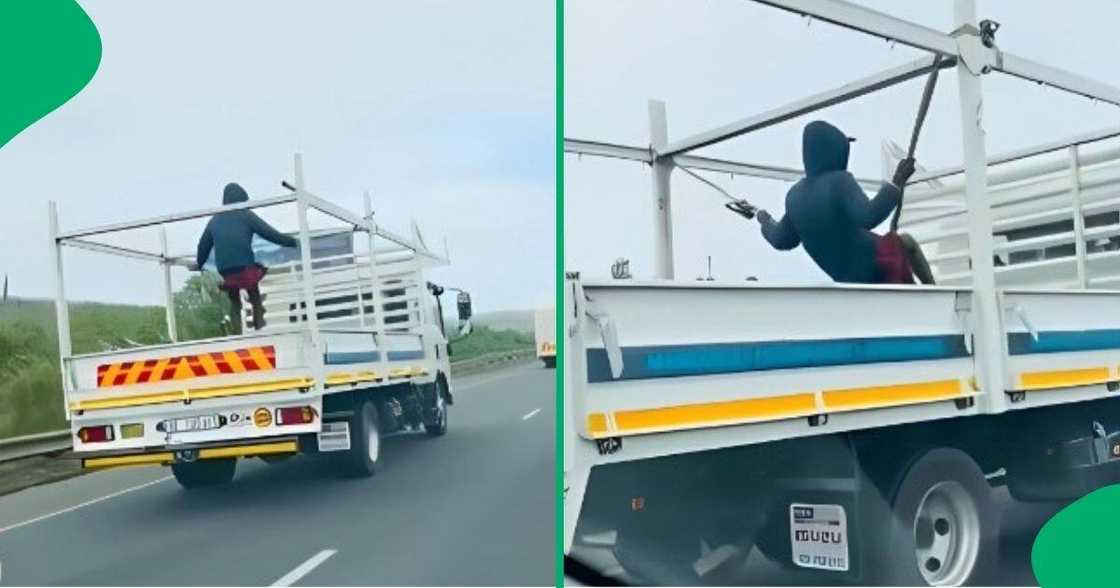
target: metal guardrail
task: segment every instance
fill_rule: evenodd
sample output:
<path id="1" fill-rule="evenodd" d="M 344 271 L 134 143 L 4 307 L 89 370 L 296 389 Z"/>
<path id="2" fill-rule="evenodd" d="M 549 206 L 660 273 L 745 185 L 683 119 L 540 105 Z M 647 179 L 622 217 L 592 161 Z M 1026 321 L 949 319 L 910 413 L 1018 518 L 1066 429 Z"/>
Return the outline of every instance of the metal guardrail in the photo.
<path id="1" fill-rule="evenodd" d="M 69 428 L 64 430 L 54 431 L 4 439 L 0 439 L 0 463 L 22 458 L 70 449 L 72 445 Z"/>
<path id="2" fill-rule="evenodd" d="M 0 439 L 0 463 L 8 461 L 71 449 L 70 429 L 66 429 L 5 439 Z M 530 348 L 511 351 L 493 352 L 452 364 L 453 373 L 460 374 L 474 372 L 491 366 L 529 359 L 535 356 L 535 350 Z"/>

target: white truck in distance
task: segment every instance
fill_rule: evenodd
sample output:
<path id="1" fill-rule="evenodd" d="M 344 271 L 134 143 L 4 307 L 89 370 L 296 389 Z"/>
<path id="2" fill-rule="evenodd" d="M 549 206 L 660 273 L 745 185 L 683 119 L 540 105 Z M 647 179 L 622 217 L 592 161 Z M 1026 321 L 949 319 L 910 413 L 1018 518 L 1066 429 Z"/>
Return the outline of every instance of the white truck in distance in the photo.
<path id="1" fill-rule="evenodd" d="M 1018 58 L 995 45 L 992 26 L 977 26 L 973 0 L 955 2 L 957 30 L 952 36 L 841 0 L 758 0 L 769 5 L 859 31 L 870 32 L 951 57 L 940 62 L 924 58 L 696 136 L 668 141 L 664 103 L 649 103 L 650 147 L 565 139 L 566 152 L 647 163 L 653 176 L 655 274 L 651 279 L 599 278 L 568 270 L 564 290 L 564 390 L 565 554 L 581 563 L 608 561 L 597 550 L 609 549 L 627 581 L 667 585 L 748 583 L 746 557 L 755 551 L 788 571 L 798 584 L 935 585 L 987 584 L 999 580 L 1000 520 L 991 489 L 1002 484 L 1019 501 L 1071 500 L 1120 479 L 1120 290 L 1120 150 L 1117 126 L 988 158 L 982 121 L 982 77 L 1004 72 L 1120 106 L 1120 89 Z M 901 227 L 921 243 L 933 267 L 938 286 L 830 284 L 815 286 L 674 279 L 670 179 L 676 168 L 793 182 L 804 175 L 796 168 L 734 162 L 689 154 L 692 150 L 743 135 L 927 74 L 935 67 L 956 68 L 964 165 L 919 174 L 908 183 Z M 568 240 L 591 237 L 568 223 Z M 880 182 L 861 178 L 860 184 L 873 193 Z M 578 173 L 574 157 L 565 173 Z"/>
<path id="2" fill-rule="evenodd" d="M 546 368 L 556 368 L 556 347 L 555 340 L 556 326 L 555 307 L 550 306 L 545 308 L 540 308 L 535 312 L 534 329 L 537 356 L 544 364 Z"/>
<path id="3" fill-rule="evenodd" d="M 55 204 L 50 207 L 51 247 L 58 278 L 56 304 L 66 412 L 73 434 L 73 450 L 87 468 L 145 465 L 169 465 L 179 483 L 188 489 L 227 482 L 233 479 L 238 457 L 261 457 L 270 461 L 301 453 L 330 455 L 350 475 L 367 476 L 377 471 L 383 434 L 411 430 L 438 437 L 446 432 L 453 395 L 440 298 L 443 288 L 425 280 L 424 269 L 447 264 L 446 256 L 429 251 L 417 234 L 409 240 L 375 225 L 367 196 L 365 216 L 354 214 L 308 192 L 303 186 L 300 159 L 297 154 L 293 193 L 233 205 L 87 229 L 59 231 Z M 230 317 L 243 323 L 243 334 L 193 341 L 178 341 L 170 274 L 173 266 L 190 267 L 194 258 L 168 254 L 165 224 L 208 217 L 224 210 L 272 207 L 294 208 L 299 222 L 299 249 L 263 248 L 257 258 L 271 267 L 260 284 L 267 326 L 254 332 L 248 303 L 245 316 Z M 151 261 L 162 266 L 169 343 L 78 355 L 71 352 L 62 263 L 63 246 Z M 97 236 L 158 226 L 163 251 L 149 252 L 104 243 Z M 345 228 L 311 232 L 307 222 L 310 210 L 345 224 Z"/>

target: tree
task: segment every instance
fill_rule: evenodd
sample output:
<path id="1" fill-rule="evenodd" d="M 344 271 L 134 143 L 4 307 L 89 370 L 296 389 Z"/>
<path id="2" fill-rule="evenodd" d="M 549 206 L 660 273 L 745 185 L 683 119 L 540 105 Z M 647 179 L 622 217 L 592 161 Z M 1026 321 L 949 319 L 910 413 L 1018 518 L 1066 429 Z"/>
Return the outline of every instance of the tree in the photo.
<path id="1" fill-rule="evenodd" d="M 174 294 L 176 320 L 180 340 L 195 340 L 225 335 L 228 312 L 228 305 L 225 294 L 218 288 L 221 279 L 213 273 L 205 272 L 190 277 L 182 289 Z"/>

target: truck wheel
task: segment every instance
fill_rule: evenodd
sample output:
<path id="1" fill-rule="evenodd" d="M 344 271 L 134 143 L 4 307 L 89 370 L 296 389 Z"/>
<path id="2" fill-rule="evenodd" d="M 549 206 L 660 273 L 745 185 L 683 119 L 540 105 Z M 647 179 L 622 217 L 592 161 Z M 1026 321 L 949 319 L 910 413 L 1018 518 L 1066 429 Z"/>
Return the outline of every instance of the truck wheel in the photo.
<path id="1" fill-rule="evenodd" d="M 236 469 L 236 458 L 224 458 L 222 459 L 211 459 L 181 463 L 172 463 L 171 468 L 176 481 L 185 489 L 193 489 L 214 486 L 229 483 L 234 477 Z"/>
<path id="2" fill-rule="evenodd" d="M 344 473 L 354 477 L 369 477 L 375 474 L 378 467 L 380 455 L 381 435 L 378 411 L 373 401 L 367 401 L 361 403 L 356 409 L 350 419 L 349 425 L 351 446 L 349 451 L 342 456 Z"/>
<path id="3" fill-rule="evenodd" d="M 549 357 L 543 357 L 542 360 L 546 369 L 556 369 L 556 356 L 551 356 Z"/>
<path id="4" fill-rule="evenodd" d="M 437 437 L 446 434 L 448 423 L 448 411 L 446 400 L 445 385 L 441 379 L 437 379 L 433 386 L 433 392 L 434 398 L 429 401 L 433 404 L 425 411 L 424 426 L 426 434 L 431 437 Z"/>
<path id="5" fill-rule="evenodd" d="M 936 448 L 921 456 L 907 471 L 892 501 L 892 516 L 878 517 L 883 523 L 871 537 L 873 547 L 868 550 L 869 570 L 883 574 L 875 582 L 889 585 L 958 586 L 985 582 L 998 565 L 998 516 L 994 509 L 990 487 L 981 470 L 967 454 L 956 449 Z"/>

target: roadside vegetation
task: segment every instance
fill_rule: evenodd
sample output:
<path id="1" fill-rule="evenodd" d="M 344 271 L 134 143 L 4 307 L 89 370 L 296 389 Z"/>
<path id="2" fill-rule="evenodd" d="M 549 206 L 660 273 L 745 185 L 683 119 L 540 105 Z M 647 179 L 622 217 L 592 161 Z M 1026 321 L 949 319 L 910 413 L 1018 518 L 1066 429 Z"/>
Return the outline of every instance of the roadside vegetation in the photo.
<path id="1" fill-rule="evenodd" d="M 41 300 L 11 299 L 0 304 L 0 439 L 65 428 L 56 327 L 53 301 Z M 167 342 L 163 307 L 101 304 L 97 303 L 71 303 L 70 310 L 74 353 L 86 353 Z M 209 273 L 191 277 L 181 290 L 175 294 L 176 319 L 181 339 L 190 340 L 223 335 L 223 322 L 227 309 L 226 296 L 217 289 L 217 278 Z M 535 342 L 531 333 L 476 327 L 471 335 L 453 343 L 452 361 L 457 362 L 490 353 L 532 348 Z M 450 327 L 456 322 L 449 318 L 446 323 Z"/>

